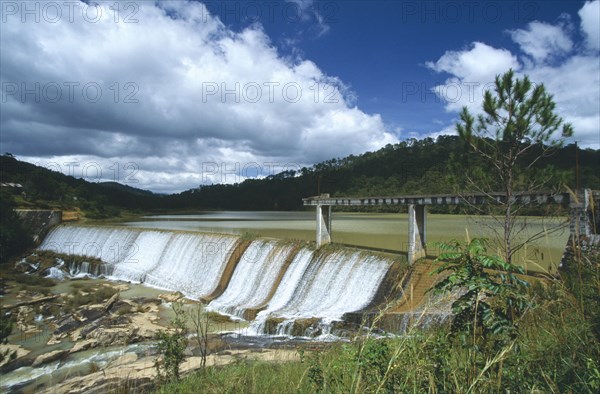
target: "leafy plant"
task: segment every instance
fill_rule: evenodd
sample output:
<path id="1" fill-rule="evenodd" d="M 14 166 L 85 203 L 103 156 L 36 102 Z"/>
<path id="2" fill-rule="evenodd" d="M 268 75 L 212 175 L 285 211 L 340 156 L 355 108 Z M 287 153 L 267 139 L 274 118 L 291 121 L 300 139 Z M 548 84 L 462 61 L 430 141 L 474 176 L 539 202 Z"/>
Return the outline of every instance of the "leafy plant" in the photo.
<path id="1" fill-rule="evenodd" d="M 211 319 L 210 314 L 205 311 L 199 302 L 194 309 L 188 313 L 193 328 L 201 359 L 201 367 L 205 368 L 208 352 L 209 331 L 211 326 Z"/>
<path id="2" fill-rule="evenodd" d="M 376 387 L 383 378 L 385 376 L 391 356 L 391 352 L 387 342 L 383 339 L 379 340 L 370 338 L 367 339 L 356 358 L 361 375 L 364 379 L 366 385 Z"/>
<path id="3" fill-rule="evenodd" d="M 172 328 L 171 332 L 161 331 L 156 334 L 156 338 L 158 341 L 158 352 L 161 357 L 155 361 L 155 367 L 157 371 L 157 379 L 159 384 L 178 381 L 180 377 L 180 366 L 185 357 L 184 352 L 187 346 L 187 339 L 186 335 L 187 331 L 185 316 L 182 305 L 175 303 L 173 305 L 175 316 L 171 322 Z"/>
<path id="4" fill-rule="evenodd" d="M 11 334 L 13 325 L 12 319 L 8 316 L 5 313 L 1 308 L 0 311 L 0 344 L 4 344 L 8 343 L 8 336 Z"/>
<path id="5" fill-rule="evenodd" d="M 463 346 L 476 348 L 491 339 L 498 345 L 503 345 L 517 336 L 518 332 L 516 320 L 529 304 L 524 289 L 530 285 L 515 274 L 523 274 L 523 269 L 496 256 L 487 253 L 487 239 L 477 238 L 462 245 L 457 241 L 437 244 L 442 252 L 435 262 L 443 262 L 433 273 L 438 274 L 449 272 L 448 276 L 432 288 L 437 293 L 459 292 L 458 298 L 452 303 L 453 320 L 451 327 L 451 334 L 460 338 Z"/>

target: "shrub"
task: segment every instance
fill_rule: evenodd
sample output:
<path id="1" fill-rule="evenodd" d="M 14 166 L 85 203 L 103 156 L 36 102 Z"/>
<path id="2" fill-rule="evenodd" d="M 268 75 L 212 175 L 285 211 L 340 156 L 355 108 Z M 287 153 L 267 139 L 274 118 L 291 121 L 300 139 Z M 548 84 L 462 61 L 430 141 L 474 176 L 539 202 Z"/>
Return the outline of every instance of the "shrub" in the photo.
<path id="1" fill-rule="evenodd" d="M 433 274 L 451 272 L 446 278 L 434 286 L 434 292 L 439 293 L 459 292 L 458 298 L 452 303 L 452 320 L 451 335 L 459 337 L 463 345 L 477 350 L 491 342 L 495 350 L 516 338 L 518 331 L 516 321 L 528 305 L 528 300 L 523 290 L 530 284 L 514 275 L 524 273 L 522 268 L 503 260 L 498 256 L 487 254 L 487 240 L 477 238 L 463 245 L 456 241 L 438 244 L 443 253 L 434 261 L 443 263 Z"/>
<path id="2" fill-rule="evenodd" d="M 161 357 L 155 360 L 155 367 L 157 371 L 157 383 L 161 385 L 166 383 L 178 381 L 180 376 L 179 368 L 184 359 L 184 352 L 187 346 L 187 338 L 186 336 L 187 330 L 184 311 L 180 304 L 173 304 L 175 316 L 171 322 L 173 332 L 161 331 L 156 334 L 158 352 Z"/>

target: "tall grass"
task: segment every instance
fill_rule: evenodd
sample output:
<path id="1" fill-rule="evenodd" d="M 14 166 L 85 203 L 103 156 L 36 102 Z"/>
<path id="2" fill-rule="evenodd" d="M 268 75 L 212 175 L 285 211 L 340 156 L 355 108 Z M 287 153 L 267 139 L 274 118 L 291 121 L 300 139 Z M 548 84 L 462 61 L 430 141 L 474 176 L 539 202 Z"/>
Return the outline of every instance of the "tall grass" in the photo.
<path id="1" fill-rule="evenodd" d="M 449 324 L 439 324 L 427 329 L 419 328 L 428 314 L 427 308 L 423 309 L 404 335 L 381 338 L 375 336 L 372 328 L 366 335 L 357 337 L 350 343 L 333 345 L 321 350 L 299 349 L 300 361 L 283 362 L 241 361 L 225 366 L 205 368 L 186 377 L 179 382 L 161 388 L 160 393 L 315 393 L 384 393 L 407 392 L 423 393 L 554 392 L 595 393 L 600 390 L 600 346 L 589 317 L 564 280 L 536 281 L 528 292 L 534 305 L 518 320 L 520 336 L 500 348 L 482 352 L 461 346 L 460 341 L 449 335 Z"/>

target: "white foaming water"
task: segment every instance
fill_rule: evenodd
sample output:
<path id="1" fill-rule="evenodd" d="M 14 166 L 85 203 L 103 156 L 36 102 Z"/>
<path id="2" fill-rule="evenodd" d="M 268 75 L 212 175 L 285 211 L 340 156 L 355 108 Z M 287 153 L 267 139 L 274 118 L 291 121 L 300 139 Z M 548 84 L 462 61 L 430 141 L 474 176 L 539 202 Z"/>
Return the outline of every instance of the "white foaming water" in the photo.
<path id="1" fill-rule="evenodd" d="M 47 272 L 46 274 L 46 278 L 56 279 L 57 280 L 61 280 L 61 281 L 69 277 L 69 275 L 62 270 L 56 267 L 50 267 Z"/>
<path id="2" fill-rule="evenodd" d="M 121 255 L 121 260 L 117 263 L 113 272 L 112 276 L 116 278 L 137 282 L 145 282 L 145 278 L 159 263 L 167 245 L 174 234 L 155 231 L 144 231 L 139 233 L 132 245 L 126 247 L 127 253 Z"/>
<path id="3" fill-rule="evenodd" d="M 371 302 L 391 264 L 388 260 L 349 250 L 343 250 L 330 253 L 315 253 L 306 247 L 299 250 L 290 263 L 276 288 L 276 282 L 294 248 L 287 246 L 278 246 L 274 241 L 254 240 L 245 251 L 235 267 L 226 290 L 208 305 L 207 309 L 243 318 L 245 310 L 264 308 L 246 332 L 252 334 L 264 334 L 267 320 L 271 317 L 284 320 L 276 330 L 280 334 L 290 335 L 297 319 L 318 318 L 318 328 L 312 328 L 315 334 L 330 335 L 332 322 L 341 320 L 345 313 L 361 310 Z M 103 271 L 109 278 L 139 282 L 156 287 L 181 292 L 189 298 L 200 298 L 213 293 L 222 279 L 225 268 L 239 240 L 236 236 L 104 227 L 58 226 L 46 238 L 39 249 L 97 257 L 108 263 L 109 270 Z M 71 275 L 84 275 L 91 269 L 90 264 L 82 263 Z"/>
<path id="4" fill-rule="evenodd" d="M 262 306 L 266 301 L 285 262 L 293 248 L 277 246 L 275 242 L 259 240 L 252 242 L 239 261 L 229 283 L 224 293 L 209 304 L 208 309 L 243 318 L 245 310 Z"/>
<path id="5" fill-rule="evenodd" d="M 97 258 L 109 264 L 115 264 L 122 261 L 127 260 L 137 237 L 141 231 L 137 230 L 120 229 L 99 227 L 69 226 L 59 226 L 52 231 L 44 240 L 38 249 L 45 250 L 51 250 L 59 253 L 80 255 Z"/>
<path id="6" fill-rule="evenodd" d="M 98 258 L 114 266 L 110 275 L 112 279 L 140 282 L 153 286 L 181 292 L 191 298 L 198 298 L 209 294 L 217 285 L 226 263 L 236 244 L 237 237 L 222 235 L 181 233 L 135 229 L 125 229 L 105 227 L 59 226 L 49 234 L 38 249 L 45 250 L 52 250 L 63 253 L 75 254 Z M 84 263 L 72 270 L 71 275 L 96 274 L 89 271 L 89 264 Z"/>
<path id="7" fill-rule="evenodd" d="M 320 318 L 324 333 L 331 322 L 341 320 L 344 314 L 362 309 L 370 303 L 390 266 L 390 262 L 378 258 L 374 256 L 365 256 L 356 252 L 341 251 L 327 255 L 322 255 L 312 261 L 290 300 L 284 307 L 270 312 L 271 316 L 282 317 L 291 320 L 311 318 Z M 286 324 L 285 326 L 277 329 L 278 333 L 290 335 L 293 325 Z"/>
<path id="8" fill-rule="evenodd" d="M 224 270 L 225 266 L 235 247 L 237 238 L 232 236 L 203 234 L 182 234 L 176 233 L 165 249 L 156 268 L 147 274 L 145 282 L 153 286 L 181 291 L 187 297 L 197 299 L 211 293 L 216 288 Z"/>
<path id="9" fill-rule="evenodd" d="M 308 266 L 310 263 L 314 252 L 309 249 L 303 248 L 295 256 L 283 277 L 273 296 L 265 309 L 259 312 L 255 320 L 246 330 L 257 335 L 265 333 L 265 327 L 266 321 L 272 312 L 283 308 L 286 304 L 290 302 L 294 294 L 295 289 L 302 279 Z"/>

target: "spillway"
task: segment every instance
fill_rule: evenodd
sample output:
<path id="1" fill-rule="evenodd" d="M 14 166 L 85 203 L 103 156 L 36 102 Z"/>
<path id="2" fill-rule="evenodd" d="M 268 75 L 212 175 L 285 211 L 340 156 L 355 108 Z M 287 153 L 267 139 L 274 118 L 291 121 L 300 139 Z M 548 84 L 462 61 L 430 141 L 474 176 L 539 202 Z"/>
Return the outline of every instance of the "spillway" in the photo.
<path id="1" fill-rule="evenodd" d="M 70 267 L 72 274 L 101 273 L 109 279 L 131 281 L 183 293 L 188 298 L 208 300 L 207 309 L 242 318 L 252 320 L 249 331 L 258 334 L 269 332 L 265 324 L 268 319 L 278 319 L 277 332 L 289 335 L 296 319 L 317 319 L 322 326 L 341 319 L 345 313 L 361 310 L 371 303 L 392 263 L 387 259 L 352 249 L 327 249 L 316 251 L 304 245 L 261 239 L 246 241 L 232 235 L 167 231 L 112 227 L 63 225 L 53 229 L 38 249 L 98 258 L 107 264 L 102 269 L 90 272 L 92 268 L 83 264 L 77 267 Z"/>
<path id="2" fill-rule="evenodd" d="M 289 288 L 282 290 L 281 294 L 274 297 L 274 302 L 266 309 L 260 313 L 254 325 L 256 331 L 266 331 L 264 324 L 268 318 L 286 319 L 276 327 L 276 333 L 280 335 L 291 335 L 294 326 L 294 322 L 300 319 L 309 319 L 318 318 L 322 327 L 329 331 L 331 322 L 341 320 L 345 313 L 363 309 L 371 302 L 380 284 L 391 265 L 389 261 L 373 256 L 345 250 L 341 250 L 333 253 L 327 253 L 311 256 L 311 260 L 307 262 L 306 256 L 299 254 L 296 270 L 305 270 L 291 293 Z"/>
<path id="3" fill-rule="evenodd" d="M 39 249 L 99 258 L 110 266 L 104 270 L 108 278 L 142 283 L 152 286 L 174 291 L 179 291 L 188 297 L 198 299 L 211 293 L 217 285 L 224 270 L 225 265 L 237 242 L 237 237 L 225 235 L 113 228 L 109 227 L 61 226 L 54 229 L 44 240 Z M 84 273 L 85 267 L 77 268 Z"/>
<path id="4" fill-rule="evenodd" d="M 289 246 L 279 246 L 273 241 L 257 240 L 252 243 L 241 257 L 232 276 L 230 283 L 223 294 L 208 304 L 208 309 L 213 310 L 243 318 L 246 310 L 260 307 L 266 300 L 286 260 L 293 248 Z"/>

